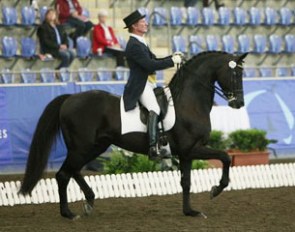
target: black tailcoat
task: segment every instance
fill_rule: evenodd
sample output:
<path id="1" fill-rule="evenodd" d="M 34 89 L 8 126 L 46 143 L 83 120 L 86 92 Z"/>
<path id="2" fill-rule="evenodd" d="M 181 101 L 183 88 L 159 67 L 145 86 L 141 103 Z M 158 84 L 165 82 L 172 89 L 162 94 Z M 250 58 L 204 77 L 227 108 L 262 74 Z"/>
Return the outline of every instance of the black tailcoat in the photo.
<path id="1" fill-rule="evenodd" d="M 125 53 L 130 70 L 130 75 L 127 83 L 125 87 L 123 97 L 125 110 L 127 111 L 135 108 L 137 102 L 145 87 L 147 79 L 150 74 L 154 74 L 156 70 L 160 70 L 175 66 L 174 65 L 171 56 L 166 57 L 161 59 L 157 59 L 155 55 L 152 53 L 148 47 L 134 37 L 130 36 L 129 40 L 126 47 Z"/>

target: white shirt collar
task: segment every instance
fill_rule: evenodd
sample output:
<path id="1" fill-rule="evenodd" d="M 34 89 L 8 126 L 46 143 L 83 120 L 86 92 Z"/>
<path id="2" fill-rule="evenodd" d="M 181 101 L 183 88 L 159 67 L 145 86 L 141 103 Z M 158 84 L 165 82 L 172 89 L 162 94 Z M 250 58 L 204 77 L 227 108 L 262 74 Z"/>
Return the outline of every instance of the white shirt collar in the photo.
<path id="1" fill-rule="evenodd" d="M 132 33 L 130 33 L 130 37 L 131 36 L 135 38 L 140 42 L 144 44 L 146 46 L 148 46 L 146 42 L 144 37 L 142 36 L 137 35 Z"/>

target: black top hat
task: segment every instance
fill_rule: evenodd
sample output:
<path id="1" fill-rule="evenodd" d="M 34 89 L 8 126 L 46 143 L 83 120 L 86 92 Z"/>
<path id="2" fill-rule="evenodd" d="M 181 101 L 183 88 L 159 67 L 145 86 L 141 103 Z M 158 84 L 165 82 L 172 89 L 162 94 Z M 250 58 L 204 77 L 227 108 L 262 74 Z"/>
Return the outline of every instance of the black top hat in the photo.
<path id="1" fill-rule="evenodd" d="M 145 15 L 143 15 L 137 10 L 133 12 L 122 20 L 125 22 L 126 26 L 125 28 L 128 28 L 135 23 L 141 19 L 145 17 Z"/>

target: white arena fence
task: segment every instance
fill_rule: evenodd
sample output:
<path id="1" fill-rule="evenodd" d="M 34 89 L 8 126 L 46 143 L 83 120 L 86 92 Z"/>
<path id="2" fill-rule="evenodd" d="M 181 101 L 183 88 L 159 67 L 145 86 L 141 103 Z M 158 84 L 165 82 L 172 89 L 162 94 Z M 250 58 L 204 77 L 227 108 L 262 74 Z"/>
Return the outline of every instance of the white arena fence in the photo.
<path id="1" fill-rule="evenodd" d="M 85 176 L 86 180 L 94 191 L 96 199 L 127 197 L 142 197 L 154 195 L 168 195 L 181 193 L 182 189 L 180 185 L 180 171 L 166 171 L 164 172 L 132 173 L 112 175 L 105 175 Z M 230 177 L 231 181 L 229 186 L 224 190 L 241 190 L 246 189 L 269 188 L 295 186 L 295 163 L 290 163 L 286 164 L 261 165 L 253 166 L 240 166 L 231 168 Z M 47 178 L 40 180 L 34 189 L 31 196 L 26 196 L 18 195 L 18 191 L 20 186 L 20 181 L 0 182 L 0 206 L 10 206 L 22 204 L 30 204 L 55 203 L 59 202 L 58 189 L 56 180 Z M 221 176 L 221 169 L 214 168 L 210 169 L 193 170 L 191 178 L 192 182 L 191 189 L 191 193 L 197 193 L 210 191 L 212 186 L 218 184 Z M 69 203 L 86 199 L 75 181 L 71 179 L 68 189 L 68 197 Z"/>

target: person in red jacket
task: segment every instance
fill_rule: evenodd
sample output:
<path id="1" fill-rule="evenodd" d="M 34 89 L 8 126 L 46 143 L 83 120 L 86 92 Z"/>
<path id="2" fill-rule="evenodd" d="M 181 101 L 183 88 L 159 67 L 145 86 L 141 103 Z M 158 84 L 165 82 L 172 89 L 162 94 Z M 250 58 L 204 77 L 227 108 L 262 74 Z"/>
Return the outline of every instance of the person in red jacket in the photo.
<path id="1" fill-rule="evenodd" d="M 56 0 L 56 2 L 55 6 L 59 16 L 59 20 L 61 24 L 65 24 L 64 23 L 68 24 L 76 29 L 74 33 L 71 36 L 74 41 L 74 45 L 76 43 L 76 39 L 80 36 L 82 36 L 86 34 L 93 26 L 92 22 L 86 17 L 82 15 L 82 8 L 78 0 Z"/>
<path id="2" fill-rule="evenodd" d="M 106 24 L 108 13 L 106 10 L 100 10 L 98 14 L 98 19 L 99 23 L 98 24 L 94 26 L 93 32 L 92 47 L 93 54 L 95 54 L 102 55 L 103 53 L 108 54 L 110 54 L 116 57 L 117 61 L 117 66 L 123 66 L 125 65 L 124 58 L 124 51 L 120 46 L 112 28 Z"/>

